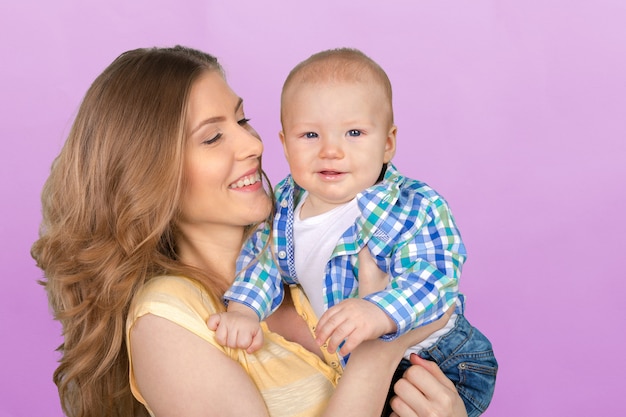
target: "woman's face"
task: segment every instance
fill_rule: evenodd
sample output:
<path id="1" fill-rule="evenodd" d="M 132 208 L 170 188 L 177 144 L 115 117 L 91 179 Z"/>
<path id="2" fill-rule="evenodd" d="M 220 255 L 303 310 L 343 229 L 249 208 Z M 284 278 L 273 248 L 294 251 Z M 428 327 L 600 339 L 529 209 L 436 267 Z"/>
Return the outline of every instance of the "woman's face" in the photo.
<path id="1" fill-rule="evenodd" d="M 187 135 L 184 164 L 185 189 L 182 200 L 180 225 L 186 229 L 192 228 L 205 230 L 209 232 L 231 227 L 239 228 L 263 220 L 268 214 L 271 206 L 269 198 L 263 188 L 260 175 L 260 157 L 264 147 L 258 135 L 245 118 L 242 100 L 230 88 L 218 71 L 207 71 L 196 80 L 190 92 L 185 130 Z"/>

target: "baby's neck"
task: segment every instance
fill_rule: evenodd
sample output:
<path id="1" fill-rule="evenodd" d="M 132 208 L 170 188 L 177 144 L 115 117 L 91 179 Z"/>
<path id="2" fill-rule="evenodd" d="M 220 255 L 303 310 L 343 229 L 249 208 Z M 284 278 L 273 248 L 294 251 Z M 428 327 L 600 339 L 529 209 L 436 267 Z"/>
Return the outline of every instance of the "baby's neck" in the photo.
<path id="1" fill-rule="evenodd" d="M 333 204 L 327 203 L 323 203 L 312 201 L 311 202 L 310 195 L 307 194 L 300 208 L 300 212 L 297 214 L 300 220 L 305 220 L 312 217 L 319 216 L 337 208 L 342 207 L 349 203 L 353 200 L 353 199 L 343 203 Z"/>

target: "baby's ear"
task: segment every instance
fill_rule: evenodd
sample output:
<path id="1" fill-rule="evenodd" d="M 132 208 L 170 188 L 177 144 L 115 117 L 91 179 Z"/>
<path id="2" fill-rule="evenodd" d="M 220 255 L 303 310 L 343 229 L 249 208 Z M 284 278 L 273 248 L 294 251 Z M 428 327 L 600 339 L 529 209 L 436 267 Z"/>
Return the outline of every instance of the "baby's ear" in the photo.
<path id="1" fill-rule="evenodd" d="M 283 147 L 284 154 L 287 159 L 289 158 L 285 138 L 284 131 L 280 130 L 282 131 L 279 131 L 279 138 Z"/>
<path id="2" fill-rule="evenodd" d="M 396 150 L 396 143 L 397 127 L 396 125 L 392 125 L 388 132 L 385 144 L 384 163 L 389 163 L 395 154 Z"/>

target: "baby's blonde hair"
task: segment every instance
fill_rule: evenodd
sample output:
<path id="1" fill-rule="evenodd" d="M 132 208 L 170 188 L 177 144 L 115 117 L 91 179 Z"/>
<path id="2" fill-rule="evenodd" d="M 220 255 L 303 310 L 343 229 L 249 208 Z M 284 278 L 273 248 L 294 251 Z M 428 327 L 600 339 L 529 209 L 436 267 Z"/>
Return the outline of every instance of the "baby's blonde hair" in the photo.
<path id="1" fill-rule="evenodd" d="M 393 123 L 392 88 L 389 78 L 381 66 L 361 51 L 353 48 L 337 48 L 318 52 L 295 66 L 291 71 L 284 82 L 281 97 L 281 122 L 284 117 L 284 112 L 288 105 L 287 98 L 289 90 L 300 84 L 311 84 L 339 82 L 373 82 L 381 87 L 388 102 L 388 107 L 390 114 L 390 122 Z"/>

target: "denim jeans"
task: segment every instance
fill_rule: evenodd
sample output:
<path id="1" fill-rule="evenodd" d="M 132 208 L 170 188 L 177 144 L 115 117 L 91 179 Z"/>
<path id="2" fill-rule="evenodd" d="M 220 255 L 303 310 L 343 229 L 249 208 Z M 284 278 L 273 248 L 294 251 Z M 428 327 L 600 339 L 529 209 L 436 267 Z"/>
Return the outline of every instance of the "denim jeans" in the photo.
<path id="1" fill-rule="evenodd" d="M 435 345 L 419 353 L 422 358 L 436 362 L 445 375 L 454 383 L 459 394 L 464 402 L 469 417 L 476 417 L 482 414 L 488 406 L 493 396 L 498 365 L 490 342 L 483 334 L 471 325 L 463 315 L 458 315 L 454 328 L 440 338 Z M 388 416 L 391 412 L 389 401 L 393 395 L 393 385 L 411 365 L 408 360 L 403 359 L 396 370 L 382 416 Z"/>

